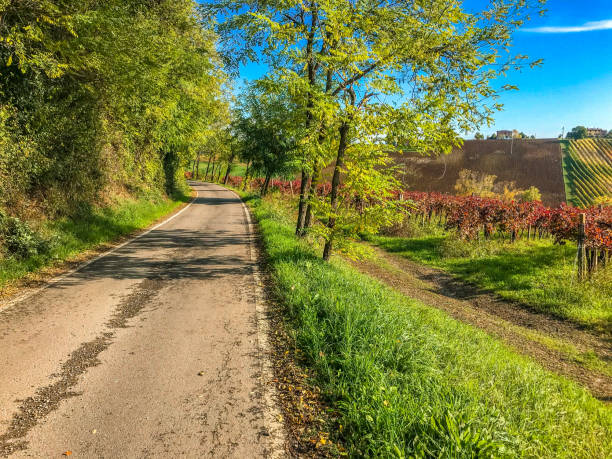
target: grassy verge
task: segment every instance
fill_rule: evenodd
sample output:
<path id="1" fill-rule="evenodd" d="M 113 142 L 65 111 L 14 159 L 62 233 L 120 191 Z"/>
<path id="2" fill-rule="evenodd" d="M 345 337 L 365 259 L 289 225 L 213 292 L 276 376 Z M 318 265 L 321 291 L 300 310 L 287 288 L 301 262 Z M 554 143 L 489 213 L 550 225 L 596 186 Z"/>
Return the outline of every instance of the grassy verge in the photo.
<path id="1" fill-rule="evenodd" d="M 147 227 L 158 219 L 171 212 L 190 199 L 187 190 L 181 190 L 170 198 L 158 195 L 129 199 L 123 199 L 106 208 L 86 208 L 76 217 L 45 222 L 38 231 L 48 243 L 44 251 L 26 257 L 0 256 L 0 290 L 15 281 L 49 266 L 67 261 L 81 253 Z"/>
<path id="2" fill-rule="evenodd" d="M 456 321 L 440 311 L 408 299 L 337 260 L 330 264 L 323 262 L 308 244 L 297 240 L 293 234 L 293 224 L 279 201 L 248 199 L 259 225 L 276 292 L 285 305 L 287 325 L 304 357 L 303 364 L 314 370 L 316 381 L 330 406 L 338 413 L 337 425 L 332 426 L 330 439 L 342 442 L 353 456 L 389 457 L 424 456 L 464 457 L 486 456 L 507 457 L 605 457 L 610 450 L 612 419 L 609 409 L 573 383 L 544 371 L 541 367 L 507 349 L 497 340 L 474 328 Z"/>
<path id="3" fill-rule="evenodd" d="M 495 293 L 504 298 L 524 303 L 534 309 L 608 333 L 612 332 L 612 270 L 608 269 L 599 273 L 587 282 L 579 283 L 576 278 L 575 256 L 576 248 L 574 244 L 554 245 L 548 240 L 528 241 L 518 241 L 513 244 L 496 240 L 467 243 L 439 231 L 435 234 L 419 235 L 410 238 L 377 236 L 369 237 L 369 241 L 389 252 L 397 254 L 418 262 L 444 270 L 463 280 Z"/>

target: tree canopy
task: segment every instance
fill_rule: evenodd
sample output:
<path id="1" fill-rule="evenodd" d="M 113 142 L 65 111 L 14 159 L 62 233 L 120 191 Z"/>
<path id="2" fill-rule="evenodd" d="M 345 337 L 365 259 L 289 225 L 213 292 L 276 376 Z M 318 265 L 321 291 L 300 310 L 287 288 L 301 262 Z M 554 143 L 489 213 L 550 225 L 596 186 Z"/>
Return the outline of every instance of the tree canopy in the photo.
<path id="1" fill-rule="evenodd" d="M 587 131 L 586 127 L 582 126 L 576 126 L 570 131 L 566 134 L 566 138 L 569 139 L 579 139 L 586 138 L 587 136 Z"/>
<path id="2" fill-rule="evenodd" d="M 81 202 L 96 201 L 106 189 L 121 187 L 134 191 L 153 188 L 173 190 L 179 165 L 195 154 L 216 126 L 229 124 L 228 110 L 223 88 L 226 78 L 215 49 L 216 35 L 204 23 L 193 0 L 110 0 L 102 2 L 75 0 L 39 0 L 27 2 L 10 1 L 0 2 L 0 60 L 5 64 L 0 69 L 0 132 L 5 141 L 0 144 L 0 204 L 17 211 L 21 203 L 36 198 L 47 212 L 69 212 Z"/>
<path id="3" fill-rule="evenodd" d="M 275 92 L 263 81 L 258 84 L 249 85 L 241 96 L 234 111 L 233 129 L 239 156 L 249 167 L 249 173 L 263 175 L 265 179 L 263 190 L 265 195 L 271 178 L 275 176 L 286 176 L 295 172 L 297 160 L 296 156 L 298 141 L 300 137 L 300 126 L 295 119 L 299 112 L 297 108 L 285 92 Z"/>
<path id="4" fill-rule="evenodd" d="M 222 0 L 203 6 L 204 16 L 220 18 L 218 29 L 227 63 L 234 66 L 249 59 L 259 59 L 271 67 L 267 77 L 286 89 L 303 114 L 301 152 L 302 183 L 296 232 L 301 235 L 308 226 L 310 210 L 316 210 L 316 232 L 326 241 L 325 258 L 329 257 L 334 239 L 359 230 L 373 230 L 386 219 L 369 219 L 363 208 L 392 205 L 385 197 L 395 185 L 392 174 L 379 174 L 381 167 L 389 164 L 389 150 L 406 148 L 423 152 L 447 152 L 461 142 L 460 133 L 491 122 L 493 114 L 502 107 L 496 100 L 500 91 L 515 89 L 512 85 L 494 86 L 492 82 L 510 70 L 539 64 L 522 55 L 513 56 L 506 53 L 514 33 L 543 2 L 538 0 L 508 0 L 492 2 L 482 12 L 467 12 L 459 0 L 387 1 L 342 2 L 312 0 L 307 2 Z M 335 163 L 330 194 L 322 198 L 312 191 L 312 183 L 319 181 L 321 167 Z M 343 214 L 352 230 L 341 224 Z"/>

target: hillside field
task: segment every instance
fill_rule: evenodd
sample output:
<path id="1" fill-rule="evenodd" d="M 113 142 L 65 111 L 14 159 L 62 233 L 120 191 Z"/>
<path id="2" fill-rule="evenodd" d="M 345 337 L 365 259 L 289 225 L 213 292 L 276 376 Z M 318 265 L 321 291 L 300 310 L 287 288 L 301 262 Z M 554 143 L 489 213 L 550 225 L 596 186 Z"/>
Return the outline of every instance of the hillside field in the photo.
<path id="1" fill-rule="evenodd" d="M 431 157 L 425 157 L 410 153 L 396 155 L 396 162 L 406 173 L 403 181 L 407 190 L 430 192 L 433 191 L 454 194 L 454 187 L 459 177 L 459 172 L 464 169 L 479 171 L 497 176 L 497 182 L 513 182 L 517 188 L 524 189 L 535 186 L 540 190 L 543 203 L 548 206 L 556 206 L 566 201 L 565 189 L 563 177 L 562 153 L 559 141 L 555 139 L 519 140 L 515 139 L 512 143 L 510 140 L 466 140 L 461 148 L 455 148 L 450 154 Z"/>

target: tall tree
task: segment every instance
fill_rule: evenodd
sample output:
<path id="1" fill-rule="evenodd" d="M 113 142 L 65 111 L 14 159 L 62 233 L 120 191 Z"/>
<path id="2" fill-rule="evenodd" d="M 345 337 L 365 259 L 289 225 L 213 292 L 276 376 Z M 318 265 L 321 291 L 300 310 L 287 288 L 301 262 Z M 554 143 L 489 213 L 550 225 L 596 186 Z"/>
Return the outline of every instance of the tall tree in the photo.
<path id="1" fill-rule="evenodd" d="M 227 2 L 221 4 L 242 13 L 223 23 L 221 30 L 228 33 L 226 41 L 246 32 L 263 44 L 272 78 L 283 84 L 305 114 L 303 153 L 304 171 L 312 172 L 319 161 L 335 160 L 331 191 L 324 204 L 315 204 L 319 226 L 316 230 L 326 241 L 324 254 L 327 259 L 338 237 L 352 232 L 339 222 L 342 208 L 345 216 L 365 215 L 363 208 L 373 202 L 384 205 L 374 197 L 385 195 L 393 183 L 389 175 L 382 177 L 375 171 L 388 161 L 388 150 L 404 145 L 423 152 L 447 151 L 460 142 L 459 133 L 491 122 L 494 112 L 502 107 L 496 100 L 499 91 L 514 89 L 510 84 L 495 89 L 491 82 L 511 69 L 538 64 L 521 55 L 512 56 L 504 52 L 511 44 L 513 34 L 525 21 L 531 12 L 543 4 L 541 0 L 498 0 L 490 2 L 486 10 L 474 13 L 464 10 L 460 0 L 379 1 Z M 358 195 L 359 206 L 350 206 L 351 199 L 342 198 L 342 189 L 353 183 L 353 176 L 371 177 L 367 195 Z M 309 177 L 305 173 L 298 212 L 298 233 Z M 364 219 L 354 226 L 375 229 L 377 221 Z M 377 160 L 367 160 L 372 154 Z M 240 23 L 240 32 L 234 29 Z"/>
<path id="2" fill-rule="evenodd" d="M 300 135 L 296 132 L 295 121 L 299 112 L 288 97 L 281 93 L 272 93 L 265 80 L 247 87 L 236 108 L 235 121 L 233 125 L 234 141 L 239 155 L 249 163 L 251 172 L 258 173 L 265 177 L 262 189 L 262 194 L 266 194 L 271 180 L 274 176 L 280 176 L 289 174 L 295 170 L 298 159 L 296 138 Z"/>
<path id="3" fill-rule="evenodd" d="M 586 127 L 582 126 L 576 126 L 570 131 L 566 134 L 566 138 L 569 139 L 582 139 L 587 137 L 587 131 Z"/>

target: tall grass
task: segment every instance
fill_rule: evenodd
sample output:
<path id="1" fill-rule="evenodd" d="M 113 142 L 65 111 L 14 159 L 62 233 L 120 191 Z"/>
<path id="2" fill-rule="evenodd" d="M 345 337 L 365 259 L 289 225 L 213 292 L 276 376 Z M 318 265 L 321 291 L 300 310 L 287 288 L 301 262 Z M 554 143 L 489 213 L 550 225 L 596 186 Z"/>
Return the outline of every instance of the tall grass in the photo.
<path id="1" fill-rule="evenodd" d="M 186 190 L 180 190 L 170 198 L 157 194 L 144 195 L 138 198 L 122 199 L 107 207 L 83 207 L 80 212 L 72 217 L 46 222 L 39 228 L 38 233 L 48 242 L 45 250 L 24 258 L 16 257 L 9 254 L 0 255 L 0 290 L 12 282 L 40 269 L 69 259 L 85 251 L 147 227 L 156 220 L 169 213 L 183 203 L 189 200 Z"/>
<path id="2" fill-rule="evenodd" d="M 610 450 L 612 419 L 609 409 L 573 383 L 552 374 L 507 348 L 497 340 L 472 327 L 454 320 L 442 312 L 406 298 L 337 260 L 330 264 L 322 261 L 308 244 L 294 238 L 292 222 L 277 202 L 252 198 L 249 202 L 259 225 L 276 293 L 285 305 L 287 326 L 305 357 L 305 365 L 311 367 L 329 405 L 340 414 L 333 437 L 343 442 L 352 456 L 381 457 L 435 456 L 440 457 L 606 457 Z"/>

